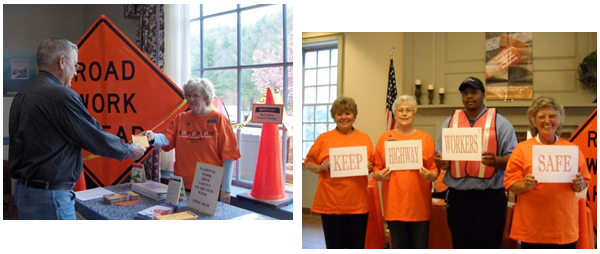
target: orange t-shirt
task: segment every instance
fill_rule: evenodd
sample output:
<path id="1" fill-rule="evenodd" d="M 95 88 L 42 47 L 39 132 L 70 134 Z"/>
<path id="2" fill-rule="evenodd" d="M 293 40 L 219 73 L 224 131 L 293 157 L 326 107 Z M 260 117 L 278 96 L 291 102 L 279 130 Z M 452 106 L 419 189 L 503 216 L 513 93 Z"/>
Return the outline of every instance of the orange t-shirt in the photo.
<path id="1" fill-rule="evenodd" d="M 408 222 L 425 221 L 430 220 L 431 215 L 432 197 L 431 193 L 433 184 L 419 175 L 419 170 L 396 170 L 391 172 L 389 181 L 382 181 L 382 193 L 384 212 L 384 218 L 388 221 L 403 221 Z M 433 172 L 439 172 L 434 160 L 435 152 L 435 145 L 431 137 L 423 131 L 417 130 L 412 135 L 401 135 L 394 130 L 390 130 L 385 132 L 380 136 L 376 146 L 374 157 L 375 162 L 373 168 L 375 172 L 386 168 L 385 151 L 385 142 L 389 140 L 401 141 L 412 140 L 422 140 L 422 148 L 423 166 Z"/>
<path id="2" fill-rule="evenodd" d="M 528 191 L 517 195 L 517 201 L 515 205 L 510 238 L 530 243 L 553 244 L 567 244 L 577 241 L 579 237 L 578 216 L 578 205 L 576 196 L 571 183 L 538 183 L 535 187 Z M 504 178 L 504 185 L 507 190 L 514 184 L 524 180 L 524 175 L 532 173 L 533 145 L 542 145 L 535 137 L 517 144 L 508 162 Z M 579 149 L 578 168 L 588 186 L 591 180 L 583 154 Z M 575 145 L 560 138 L 552 145 L 559 146 L 570 146 Z"/>
<path id="3" fill-rule="evenodd" d="M 367 197 L 368 193 L 367 190 L 368 180 L 367 176 L 361 176 L 334 178 L 331 178 L 329 171 L 320 173 L 312 208 L 313 212 L 324 214 L 363 214 L 369 212 Z M 323 133 L 318 137 L 308 153 L 304 162 L 310 161 L 320 165 L 324 161 L 329 159 L 329 148 L 361 146 L 367 146 L 367 156 L 369 161 L 373 162 L 373 147 L 369 136 L 356 129 L 351 135 L 342 135 L 336 129 Z"/>
<path id="4" fill-rule="evenodd" d="M 168 151 L 177 147 L 176 160 L 174 167 L 174 174 L 182 176 L 186 190 L 192 188 L 197 161 L 204 163 L 222 167 L 225 160 L 233 159 L 235 160 L 241 157 L 236 138 L 231 127 L 230 123 L 224 115 L 213 110 L 209 113 L 203 116 L 195 116 L 191 110 L 178 114 L 170 124 L 166 131 L 163 132 L 170 144 L 162 149 Z"/>

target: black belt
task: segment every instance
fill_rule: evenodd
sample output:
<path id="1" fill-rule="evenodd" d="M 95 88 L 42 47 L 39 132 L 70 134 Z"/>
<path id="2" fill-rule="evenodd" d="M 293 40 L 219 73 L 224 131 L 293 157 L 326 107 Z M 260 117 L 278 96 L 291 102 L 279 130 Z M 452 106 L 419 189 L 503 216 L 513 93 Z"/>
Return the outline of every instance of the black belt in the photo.
<path id="1" fill-rule="evenodd" d="M 39 181 L 22 179 L 19 179 L 19 183 L 31 188 L 41 189 L 58 190 L 70 190 L 74 187 L 74 183 L 51 183 Z"/>

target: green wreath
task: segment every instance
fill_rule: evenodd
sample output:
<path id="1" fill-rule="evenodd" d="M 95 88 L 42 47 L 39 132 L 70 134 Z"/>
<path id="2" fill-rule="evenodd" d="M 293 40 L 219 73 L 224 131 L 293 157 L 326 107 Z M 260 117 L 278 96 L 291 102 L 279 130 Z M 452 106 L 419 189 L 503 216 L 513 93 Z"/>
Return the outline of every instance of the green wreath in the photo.
<path id="1" fill-rule="evenodd" d="M 597 89 L 597 63 L 596 50 L 584 58 L 583 62 L 579 66 L 579 81 L 583 83 L 584 88 L 588 89 L 596 93 Z"/>

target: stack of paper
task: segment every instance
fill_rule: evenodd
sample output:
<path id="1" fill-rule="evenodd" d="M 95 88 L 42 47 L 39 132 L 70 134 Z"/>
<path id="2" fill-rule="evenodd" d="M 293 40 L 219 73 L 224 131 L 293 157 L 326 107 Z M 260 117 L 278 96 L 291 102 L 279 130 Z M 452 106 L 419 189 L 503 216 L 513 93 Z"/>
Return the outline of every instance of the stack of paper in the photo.
<path id="1" fill-rule="evenodd" d="M 80 191 L 75 192 L 76 196 L 76 198 L 82 201 L 85 201 L 99 198 L 103 198 L 103 196 L 109 194 L 113 194 L 113 192 L 105 189 L 101 187 Z"/>
<path id="2" fill-rule="evenodd" d="M 158 201 L 160 200 L 164 200 L 166 197 L 168 186 L 164 184 L 155 182 L 147 182 L 145 183 L 133 183 L 132 186 L 132 190 L 135 192 L 140 194 Z"/>
<path id="3" fill-rule="evenodd" d="M 175 213 L 168 215 L 164 215 L 158 216 L 153 219 L 157 220 L 195 220 L 199 217 L 197 215 L 189 211 L 184 211 L 182 212 Z"/>
<path id="4" fill-rule="evenodd" d="M 140 195 L 132 191 L 125 191 L 127 192 L 122 192 L 104 195 L 104 198 L 108 203 L 113 204 L 128 201 L 134 200 L 138 200 Z"/>
<path id="5" fill-rule="evenodd" d="M 151 220 L 158 216 L 164 215 L 168 215 L 173 213 L 175 209 L 174 206 L 170 206 L 165 204 L 160 204 L 162 205 L 156 205 L 143 210 L 137 213 L 139 218 Z"/>

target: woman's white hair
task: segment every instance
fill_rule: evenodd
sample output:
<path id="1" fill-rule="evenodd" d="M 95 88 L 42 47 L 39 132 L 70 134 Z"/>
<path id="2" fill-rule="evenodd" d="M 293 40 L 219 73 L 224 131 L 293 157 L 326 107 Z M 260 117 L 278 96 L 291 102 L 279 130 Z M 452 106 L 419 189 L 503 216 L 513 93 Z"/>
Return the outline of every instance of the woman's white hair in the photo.
<path id="1" fill-rule="evenodd" d="M 395 111 L 396 111 L 399 106 L 403 103 L 407 103 L 411 105 L 413 110 L 416 115 L 417 111 L 417 103 L 415 97 L 411 95 L 406 94 L 397 97 L 392 106 L 392 110 Z"/>
<path id="2" fill-rule="evenodd" d="M 183 87 L 184 93 L 184 97 L 187 92 L 193 90 L 200 89 L 202 95 L 207 104 L 207 107 L 211 105 L 215 96 L 214 87 L 214 86 L 211 81 L 205 78 L 193 78 L 188 81 Z"/>

